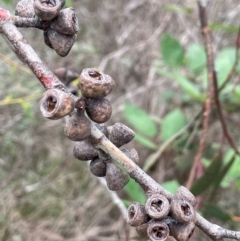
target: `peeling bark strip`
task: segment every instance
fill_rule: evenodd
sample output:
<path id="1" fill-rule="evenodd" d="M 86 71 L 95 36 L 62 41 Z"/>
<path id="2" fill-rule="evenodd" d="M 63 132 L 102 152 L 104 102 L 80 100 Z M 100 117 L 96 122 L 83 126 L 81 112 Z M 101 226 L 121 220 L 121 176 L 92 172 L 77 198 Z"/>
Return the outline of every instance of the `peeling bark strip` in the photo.
<path id="1" fill-rule="evenodd" d="M 11 19 L 11 15 L 7 10 L 0 8 L 0 30 L 7 38 L 18 54 L 22 59 L 30 68 L 39 80 L 44 87 L 45 89 L 49 89 L 60 86 L 64 89 L 64 86 L 60 80 L 43 64 L 41 60 L 33 49 L 27 42 L 22 35 L 18 30 L 16 26 L 12 23 Z"/>

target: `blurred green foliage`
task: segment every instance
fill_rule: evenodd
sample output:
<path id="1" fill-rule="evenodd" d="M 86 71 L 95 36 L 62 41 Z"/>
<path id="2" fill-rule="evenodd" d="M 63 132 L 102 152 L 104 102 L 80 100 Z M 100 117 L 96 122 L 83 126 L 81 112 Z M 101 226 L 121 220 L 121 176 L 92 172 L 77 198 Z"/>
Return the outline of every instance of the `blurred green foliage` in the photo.
<path id="1" fill-rule="evenodd" d="M 206 58 L 204 47 L 196 43 L 189 44 L 185 49 L 181 44 L 178 39 L 168 33 L 161 37 L 159 48 L 161 58 L 154 61 L 153 65 L 155 72 L 159 75 L 172 81 L 181 88 L 182 94 L 182 102 L 178 107 L 174 107 L 165 114 L 160 121 L 157 121 L 145 111 L 139 107 L 128 104 L 125 104 L 124 115 L 126 120 L 136 131 L 136 136 L 135 140 L 153 152 L 152 156 L 162 154 L 159 150 L 173 137 L 187 126 L 189 121 L 181 107 L 184 103 L 190 106 L 199 103 L 204 103 L 206 96 L 207 81 Z M 225 188 L 238 188 L 240 185 L 240 159 L 231 148 L 226 149 L 224 153 L 219 150 L 220 145 L 214 146 L 210 145 L 209 150 L 213 148 L 209 157 L 206 153 L 203 158 L 204 170 L 202 177 L 197 180 L 192 186 L 191 190 L 196 196 L 205 194 L 206 204 L 203 204 L 202 210 L 206 216 L 210 216 L 225 222 L 229 221 L 233 222 L 232 216 L 227 212 L 222 209 L 219 202 L 214 201 L 219 192 Z M 218 82 L 219 87 L 224 86 L 220 94 L 220 100 L 224 102 L 224 108 L 229 103 L 230 107 L 233 103 L 235 106 L 240 104 L 240 87 L 230 82 L 226 82 L 229 74 L 232 70 L 236 59 L 236 49 L 232 47 L 227 47 L 218 51 L 215 60 Z M 192 148 L 188 143 L 192 133 L 187 131 L 181 141 L 176 139 L 168 148 L 182 152 L 180 146 L 184 147 L 182 154 L 189 152 L 186 148 Z M 174 193 L 180 184 L 177 178 L 163 183 L 163 187 Z M 167 103 L 171 102 L 174 94 L 170 91 L 163 96 Z M 168 11 L 183 11 L 183 9 L 173 6 L 169 6 Z M 217 27 L 226 30 L 225 26 L 220 26 L 212 24 L 213 29 Z M 236 71 L 239 75 L 240 69 L 238 65 Z M 230 25 L 229 30 L 235 30 Z M 187 168 L 191 168 L 191 162 Z M 134 198 L 138 199 L 137 194 Z M 153 160 L 158 161 L 155 157 Z"/>

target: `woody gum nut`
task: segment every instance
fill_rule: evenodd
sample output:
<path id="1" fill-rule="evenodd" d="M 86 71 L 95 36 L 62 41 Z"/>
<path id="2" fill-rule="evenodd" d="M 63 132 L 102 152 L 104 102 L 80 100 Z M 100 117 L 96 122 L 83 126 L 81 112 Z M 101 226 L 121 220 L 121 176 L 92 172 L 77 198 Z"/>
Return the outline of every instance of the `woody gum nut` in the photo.
<path id="1" fill-rule="evenodd" d="M 40 109 L 44 117 L 54 120 L 59 119 L 65 116 L 70 114 L 73 111 L 74 107 L 74 100 L 67 93 L 62 91 L 63 90 L 55 89 L 50 89 L 45 92 L 40 102 Z"/>
<path id="2" fill-rule="evenodd" d="M 155 222 L 150 222 L 147 229 L 147 234 L 149 238 L 153 241 L 164 241 L 168 238 L 169 234 L 169 229 L 166 223 L 165 222 L 157 221 L 153 221 Z"/>
<path id="3" fill-rule="evenodd" d="M 126 220 L 129 225 L 135 227 L 148 222 L 149 218 L 145 210 L 145 209 L 144 205 L 142 205 L 136 202 L 133 202 L 128 208 L 127 213 Z"/>
<path id="4" fill-rule="evenodd" d="M 106 164 L 102 159 L 98 158 L 94 159 L 93 159 L 90 164 L 90 170 L 92 173 L 94 175 L 98 177 L 102 177 L 106 176 Z"/>
<path id="5" fill-rule="evenodd" d="M 58 14 L 65 4 L 65 0 L 34 0 L 34 4 L 33 4 L 35 12 L 38 17 L 43 20 L 49 21 L 55 18 Z"/>
<path id="6" fill-rule="evenodd" d="M 183 186 L 179 187 L 174 196 L 175 199 L 180 199 L 188 201 L 193 207 L 195 206 L 197 202 L 195 197 L 188 189 Z"/>
<path id="7" fill-rule="evenodd" d="M 53 19 L 51 23 L 51 27 L 62 34 L 71 35 L 77 34 L 77 33 L 79 30 L 79 24 L 78 19 L 75 13 L 73 8 L 65 8 L 58 13 L 58 16 L 54 19 Z"/>
<path id="8" fill-rule="evenodd" d="M 64 57 L 69 53 L 76 39 L 76 35 L 65 35 L 60 33 L 53 29 L 49 28 L 47 31 L 47 33 L 50 43 L 52 47 L 59 56 Z"/>
<path id="9" fill-rule="evenodd" d="M 171 202 L 171 214 L 172 218 L 179 222 L 184 223 L 190 222 L 191 221 L 195 222 L 196 217 L 196 213 L 192 205 L 188 202 L 187 201 L 173 198 Z"/>
<path id="10" fill-rule="evenodd" d="M 147 233 L 148 223 L 143 223 L 145 224 L 142 224 L 136 227 L 136 229 L 137 233 L 141 236 L 147 236 Z"/>
<path id="11" fill-rule="evenodd" d="M 114 82 L 112 78 L 102 72 L 95 69 L 88 68 L 83 70 L 79 78 L 80 84 L 80 88 L 83 95 L 84 96 L 88 98 L 102 98 L 110 94 L 114 87 Z"/>
<path id="12" fill-rule="evenodd" d="M 49 47 L 53 49 L 53 47 L 49 39 L 48 35 L 48 31 L 43 31 L 43 35 L 45 44 Z"/>
<path id="13" fill-rule="evenodd" d="M 121 189 L 129 182 L 130 178 L 128 174 L 124 171 L 116 166 L 111 162 L 107 162 L 106 180 L 108 188 L 113 191 L 116 191 Z"/>
<path id="14" fill-rule="evenodd" d="M 170 224 L 170 234 L 178 241 L 186 241 L 190 239 L 194 232 L 195 224 L 193 222 L 185 223 L 180 223 L 174 222 Z"/>
<path id="15" fill-rule="evenodd" d="M 33 18 L 35 17 L 35 13 L 33 5 L 33 0 L 23 0 L 19 1 L 16 7 L 15 11 L 15 15 L 18 16 L 25 18 Z"/>
<path id="16" fill-rule="evenodd" d="M 91 130 L 89 121 L 84 114 L 84 110 L 77 110 L 77 111 L 73 113 L 73 114 L 68 120 L 65 125 L 64 130 L 65 135 L 71 140 L 76 141 L 81 141 L 85 139 L 90 136 Z"/>
<path id="17" fill-rule="evenodd" d="M 86 111 L 88 115 L 91 120 L 97 123 L 103 123 L 109 120 L 111 116 L 112 112 L 112 108 L 111 104 L 106 98 L 102 98 L 92 99 L 88 98 L 87 100 L 86 98 Z"/>
<path id="18" fill-rule="evenodd" d="M 165 218 L 168 214 L 170 209 L 170 205 L 168 199 L 164 196 L 160 194 L 156 193 L 148 197 L 148 198 L 145 205 L 145 209 L 147 213 L 151 218 L 156 219 L 160 219 Z"/>
<path id="19" fill-rule="evenodd" d="M 78 159 L 82 161 L 87 161 L 96 158 L 98 156 L 98 152 L 97 151 L 91 144 L 89 138 L 88 139 L 78 142 L 75 143 L 73 151 L 74 156 Z"/>
<path id="20" fill-rule="evenodd" d="M 134 131 L 130 129 L 130 128 L 125 125 L 121 123 L 116 123 L 116 124 L 109 128 L 108 129 L 108 137 L 111 142 L 118 147 L 119 147 L 130 142 L 135 136 L 135 135 Z"/>
<path id="21" fill-rule="evenodd" d="M 59 68 L 54 71 L 54 73 L 60 80 L 62 82 L 67 86 L 74 80 L 78 78 L 79 74 L 76 72 L 67 68 L 63 67 L 61 68 Z"/>
<path id="22" fill-rule="evenodd" d="M 129 158 L 137 164 L 139 163 L 139 158 L 137 150 L 134 148 L 128 149 L 130 148 L 124 148 L 126 149 L 121 149 L 122 152 Z"/>

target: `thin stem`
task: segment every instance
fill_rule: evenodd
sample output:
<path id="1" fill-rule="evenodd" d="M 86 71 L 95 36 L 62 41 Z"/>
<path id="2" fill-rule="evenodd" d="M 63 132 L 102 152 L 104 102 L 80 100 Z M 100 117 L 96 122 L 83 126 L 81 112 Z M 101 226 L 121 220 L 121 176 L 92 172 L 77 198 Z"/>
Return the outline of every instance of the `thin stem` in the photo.
<path id="1" fill-rule="evenodd" d="M 24 18 L 17 16 L 12 16 L 12 20 L 16 26 L 16 27 L 25 28 L 29 28 L 29 27 L 41 29 L 43 30 L 47 28 L 50 24 L 50 22 L 44 22 L 40 20 L 40 19 L 36 17 L 37 18 Z"/>
<path id="2" fill-rule="evenodd" d="M 199 18 L 200 18 L 202 34 L 204 42 L 205 49 L 207 56 L 208 83 L 207 96 L 205 102 L 203 117 L 203 129 L 202 133 L 198 150 L 194 160 L 186 186 L 189 190 L 191 187 L 195 177 L 198 166 L 202 158 L 206 145 L 207 133 L 208 135 L 209 122 L 212 109 L 212 105 L 214 96 L 214 80 L 215 76 L 214 63 L 214 56 L 213 52 L 211 32 L 209 27 L 208 24 L 205 1 L 198 1 L 199 13 Z"/>

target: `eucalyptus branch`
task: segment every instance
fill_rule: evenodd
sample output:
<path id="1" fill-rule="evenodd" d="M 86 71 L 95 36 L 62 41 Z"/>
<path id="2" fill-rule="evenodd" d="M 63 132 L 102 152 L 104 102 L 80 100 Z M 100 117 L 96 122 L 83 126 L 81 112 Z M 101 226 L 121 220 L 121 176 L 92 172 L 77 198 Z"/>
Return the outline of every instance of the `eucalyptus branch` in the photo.
<path id="1" fill-rule="evenodd" d="M 76 99 L 75 97 L 66 91 L 66 88 L 62 82 L 44 65 L 31 46 L 26 41 L 15 25 L 14 18 L 7 10 L 0 8 L 0 32 L 7 37 L 9 41 L 16 51 L 26 63 L 40 81 L 45 89 L 54 91 L 57 88 L 60 92 L 62 91 L 70 97 Z M 134 162 L 109 140 L 92 121 L 90 127 L 91 139 L 93 144 L 97 149 L 101 149 L 106 153 L 119 165 L 140 185 L 148 196 L 149 197 L 154 198 L 157 193 L 157 195 L 161 194 L 160 199 L 161 200 L 174 203 L 176 201 L 180 201 L 176 199 L 176 193 L 174 196 L 155 181 L 149 176 Z M 217 225 L 211 223 L 201 216 L 200 214 L 193 215 L 193 221 L 191 225 L 197 224 L 196 225 L 213 240 L 222 240 L 225 238 L 232 238 L 238 240 L 240 239 L 240 232 L 233 231 L 224 229 Z M 166 228 L 166 223 L 156 223 L 152 222 L 148 225 L 152 225 L 154 229 L 162 229 Z M 81 100 L 75 102 L 75 107 L 79 110 L 83 107 L 81 104 Z M 194 208 L 195 202 L 190 198 L 191 205 L 188 207 Z M 175 221 L 169 221 L 169 226 L 172 223 L 179 223 Z M 96 72 L 90 73 L 94 75 L 100 73 Z M 184 199 L 184 206 L 187 202 Z M 212 74 L 211 69 L 210 74 L 211 76 Z M 190 197 L 194 195 L 191 194 Z M 158 225 L 160 226 L 153 226 Z"/>
<path id="2" fill-rule="evenodd" d="M 15 16 L 11 15 L 10 12 L 2 8 L 0 8 L 0 33 L 4 34 L 4 36 L 6 36 L 10 43 L 21 58 L 29 67 L 39 80 L 44 87 L 46 89 L 50 89 L 56 87 L 64 87 L 63 85 L 53 73 L 46 67 L 38 56 L 33 49 L 27 42 L 23 36 L 19 31 L 15 25 Z"/>

